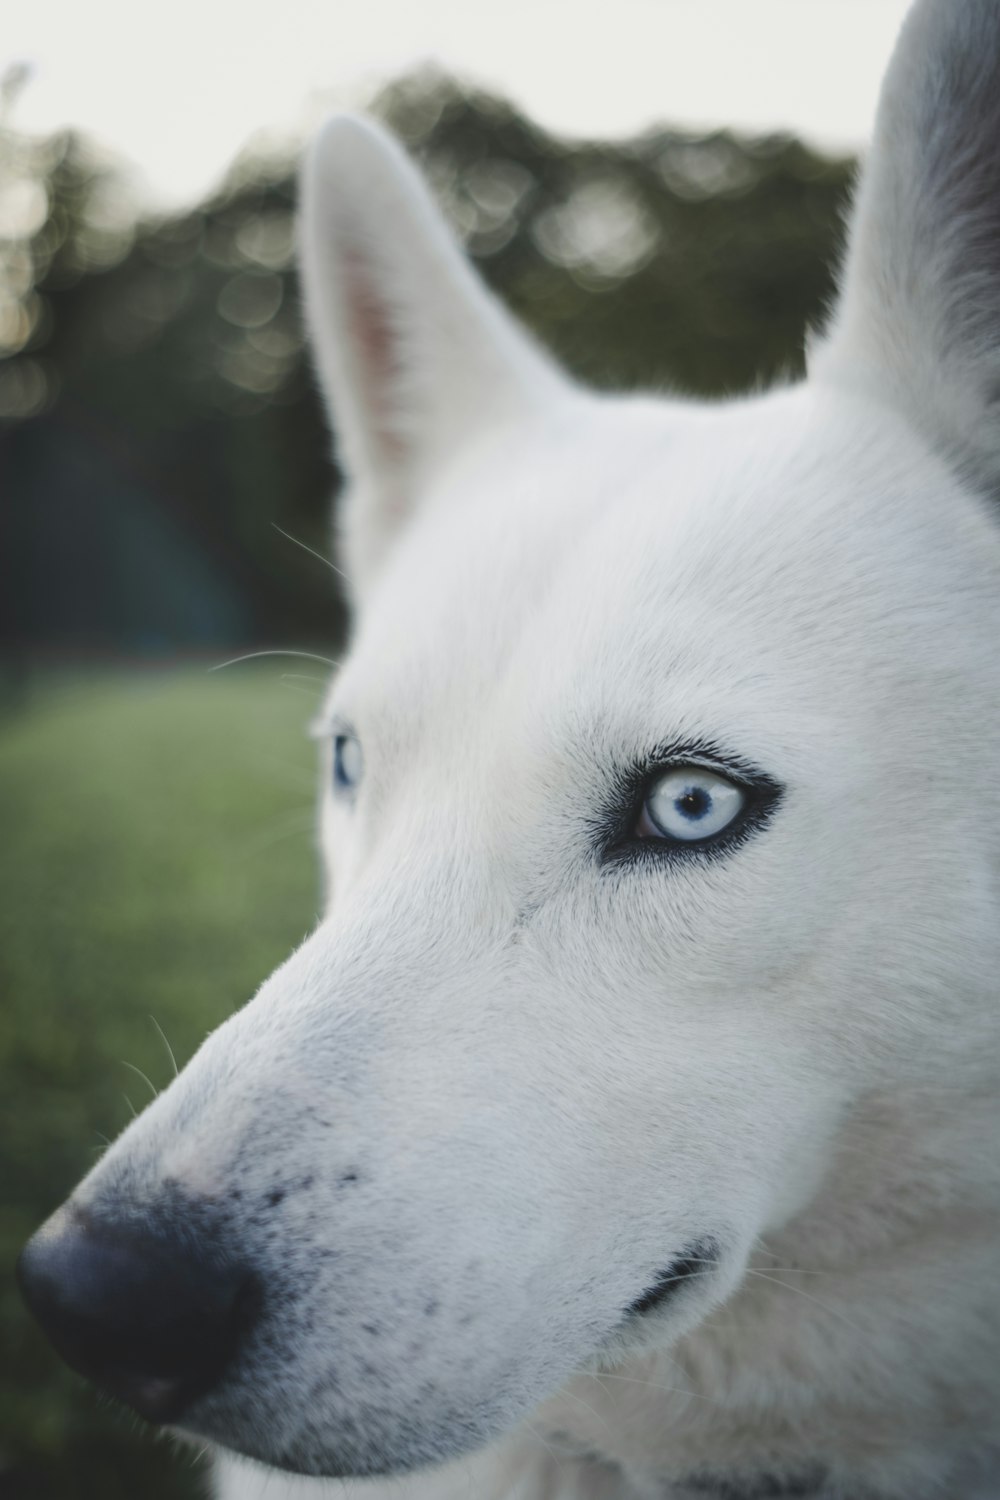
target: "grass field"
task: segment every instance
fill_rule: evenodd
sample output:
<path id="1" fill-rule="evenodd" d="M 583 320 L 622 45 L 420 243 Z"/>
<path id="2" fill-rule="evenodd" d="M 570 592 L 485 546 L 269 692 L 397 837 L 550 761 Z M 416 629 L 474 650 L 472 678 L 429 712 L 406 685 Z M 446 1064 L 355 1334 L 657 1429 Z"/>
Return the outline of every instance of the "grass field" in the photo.
<path id="1" fill-rule="evenodd" d="M 0 1500 L 180 1500 L 206 1492 L 194 1458 L 155 1438 L 61 1367 L 21 1310 L 11 1272 L 18 1247 L 99 1156 L 102 1136 L 112 1137 L 150 1094 L 136 1068 L 161 1087 L 173 1071 L 155 1020 L 182 1064 L 210 1029 L 244 1000 L 315 922 L 318 887 L 311 828 L 315 793 L 314 752 L 302 727 L 314 711 L 321 682 L 284 682 L 281 667 L 246 664 L 211 674 L 201 670 L 49 682 L 34 686 L 26 702 L 0 719 L 0 991 L 0 1257 Z"/>

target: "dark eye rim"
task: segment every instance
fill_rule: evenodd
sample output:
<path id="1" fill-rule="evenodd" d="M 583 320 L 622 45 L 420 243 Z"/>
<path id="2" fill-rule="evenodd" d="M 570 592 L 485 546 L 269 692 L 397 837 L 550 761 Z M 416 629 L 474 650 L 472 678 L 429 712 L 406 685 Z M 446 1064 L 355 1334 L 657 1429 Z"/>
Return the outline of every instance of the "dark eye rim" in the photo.
<path id="1" fill-rule="evenodd" d="M 649 756 L 617 773 L 612 803 L 597 823 L 597 846 L 601 864 L 610 866 L 692 859 L 704 861 L 729 855 L 769 820 L 786 792 L 782 784 L 758 767 L 710 742 L 679 742 L 660 747 Z M 645 805 L 658 780 L 672 771 L 702 770 L 727 779 L 744 794 L 744 805 L 731 823 L 717 833 L 701 839 L 681 840 L 664 833 L 661 837 L 640 836 L 636 831 Z"/>
<path id="2" fill-rule="evenodd" d="M 332 764 L 331 777 L 334 793 L 339 796 L 349 798 L 354 796 L 360 783 L 360 778 L 354 782 L 345 776 L 342 763 L 342 751 L 345 744 L 350 741 L 356 742 L 360 749 L 360 739 L 351 729 L 342 727 L 336 729 L 332 737 Z"/>

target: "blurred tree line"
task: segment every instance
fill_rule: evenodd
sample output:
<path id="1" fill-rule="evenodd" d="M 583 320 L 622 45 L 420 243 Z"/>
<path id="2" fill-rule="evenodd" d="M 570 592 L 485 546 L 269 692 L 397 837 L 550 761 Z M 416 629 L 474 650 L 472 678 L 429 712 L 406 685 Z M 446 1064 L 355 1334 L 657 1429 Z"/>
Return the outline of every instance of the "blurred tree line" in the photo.
<path id="1" fill-rule="evenodd" d="M 165 217 L 137 220 L 124 168 L 72 133 L 43 141 L 19 135 L 8 121 L 0 129 L 0 540 L 8 576 L 0 593 L 0 623 L 7 661 L 100 652 L 138 656 L 253 644 L 331 642 L 343 625 L 329 573 L 275 532 L 274 524 L 322 552 L 329 546 L 330 445 L 302 343 L 293 260 L 294 169 L 287 160 L 240 159 L 211 201 Z M 568 143 L 549 136 L 507 104 L 426 71 L 387 88 L 374 107 L 421 160 L 453 224 L 487 280 L 570 368 L 598 386 L 671 388 L 706 395 L 735 392 L 800 370 L 804 331 L 823 314 L 852 163 L 823 158 L 787 136 L 747 141 L 725 131 L 699 136 L 657 128 L 623 144 Z M 7 115 L 21 79 L 7 75 Z"/>

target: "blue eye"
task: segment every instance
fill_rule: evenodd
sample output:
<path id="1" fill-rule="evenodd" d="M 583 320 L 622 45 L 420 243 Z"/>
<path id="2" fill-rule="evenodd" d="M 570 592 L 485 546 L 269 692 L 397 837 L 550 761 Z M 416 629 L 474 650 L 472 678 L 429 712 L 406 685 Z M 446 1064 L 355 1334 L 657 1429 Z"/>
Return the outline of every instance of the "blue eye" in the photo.
<path id="1" fill-rule="evenodd" d="M 355 791 L 360 783 L 363 773 L 363 757 L 360 742 L 354 735 L 341 734 L 334 737 L 333 750 L 333 780 L 335 791 L 342 793 L 349 793 Z"/>
<path id="2" fill-rule="evenodd" d="M 720 774 L 698 767 L 687 766 L 670 769 L 654 782 L 643 804 L 636 832 L 639 838 L 679 843 L 690 843 L 711 840 L 732 826 L 747 806 L 747 793 L 743 788 Z"/>

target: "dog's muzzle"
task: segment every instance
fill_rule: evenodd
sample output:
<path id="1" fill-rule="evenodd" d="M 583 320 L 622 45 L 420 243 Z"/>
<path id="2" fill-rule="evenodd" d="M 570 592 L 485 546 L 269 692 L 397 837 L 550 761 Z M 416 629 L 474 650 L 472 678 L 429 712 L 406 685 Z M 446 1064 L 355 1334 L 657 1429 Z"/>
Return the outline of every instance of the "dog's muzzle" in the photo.
<path id="1" fill-rule="evenodd" d="M 175 1422 L 193 1402 L 217 1385 L 255 1318 L 258 1301 L 255 1280 L 245 1272 L 182 1241 L 168 1231 L 136 1230 L 68 1204 L 59 1210 L 28 1243 L 18 1260 L 18 1277 L 25 1300 L 57 1352 L 72 1367 L 152 1422 Z"/>

